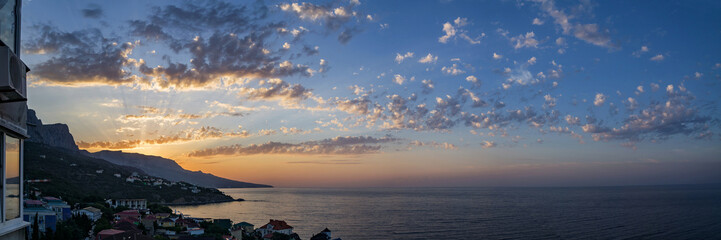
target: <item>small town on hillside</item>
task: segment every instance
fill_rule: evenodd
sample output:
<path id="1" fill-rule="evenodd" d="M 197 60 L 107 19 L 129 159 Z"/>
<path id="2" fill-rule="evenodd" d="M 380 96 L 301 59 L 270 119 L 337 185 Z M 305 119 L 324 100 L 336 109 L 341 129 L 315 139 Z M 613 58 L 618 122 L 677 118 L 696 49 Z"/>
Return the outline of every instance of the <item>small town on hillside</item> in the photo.
<path id="1" fill-rule="evenodd" d="M 293 232 L 293 227 L 282 220 L 271 219 L 266 223 L 258 227 L 245 221 L 236 223 L 229 219 L 216 219 L 195 217 L 173 212 L 169 207 L 151 203 L 149 204 L 146 199 L 114 199 L 85 203 L 78 203 L 73 206 L 59 198 L 46 196 L 42 197 L 31 195 L 24 202 L 23 220 L 30 223 L 27 232 L 28 239 L 75 239 L 98 240 L 158 240 L 162 239 L 199 240 L 301 240 L 300 236 Z M 310 237 L 310 240 L 341 240 L 341 238 L 332 238 L 331 231 L 327 227 Z"/>

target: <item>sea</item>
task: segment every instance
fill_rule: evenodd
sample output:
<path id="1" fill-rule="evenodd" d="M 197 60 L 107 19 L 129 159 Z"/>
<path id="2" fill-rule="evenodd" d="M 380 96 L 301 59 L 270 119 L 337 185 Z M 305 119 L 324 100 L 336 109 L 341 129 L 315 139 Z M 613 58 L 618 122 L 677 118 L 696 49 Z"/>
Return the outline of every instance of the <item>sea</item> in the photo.
<path id="1" fill-rule="evenodd" d="M 301 188 L 220 189 L 234 198 L 242 198 L 246 201 L 189 206 L 173 206 L 174 210 L 193 217 L 228 218 L 236 223 L 245 221 L 260 227 L 272 219 L 285 220 L 302 239 L 307 239 L 327 227 L 332 231 L 332 237 L 345 240 L 382 239 L 721 239 L 721 185 L 675 185 L 665 186 L 538 188 L 505 187 L 499 188 L 351 188 L 347 189 Z"/>

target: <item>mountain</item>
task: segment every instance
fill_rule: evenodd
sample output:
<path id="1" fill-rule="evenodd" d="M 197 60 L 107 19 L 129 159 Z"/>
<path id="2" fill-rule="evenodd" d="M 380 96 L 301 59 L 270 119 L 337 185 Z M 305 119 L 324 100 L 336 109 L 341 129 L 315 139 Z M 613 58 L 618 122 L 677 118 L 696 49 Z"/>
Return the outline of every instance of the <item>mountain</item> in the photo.
<path id="1" fill-rule="evenodd" d="M 40 119 L 38 119 L 34 110 L 28 108 L 27 116 L 28 134 L 31 137 L 25 141 L 28 142 L 33 142 L 62 148 L 72 150 L 80 150 L 76 144 L 72 135 L 69 130 L 69 127 L 65 124 L 58 123 L 54 124 L 48 124 L 44 125 Z"/>
<path id="2" fill-rule="evenodd" d="M 249 188 L 272 187 L 267 185 L 242 182 L 218 177 L 208 173 L 204 173 L 200 171 L 190 171 L 184 169 L 173 160 L 155 156 L 146 155 L 135 153 L 127 153 L 120 151 L 109 151 L 105 150 L 89 154 L 91 156 L 106 160 L 112 163 L 125 166 L 130 166 L 138 168 L 150 175 L 164 178 L 173 181 L 185 181 L 196 185 L 220 188 Z"/>
<path id="3" fill-rule="evenodd" d="M 28 183 L 25 188 L 38 191 L 47 196 L 59 196 L 71 202 L 81 202 L 85 199 L 122 198 L 144 198 L 153 203 L 170 204 L 198 204 L 233 201 L 232 198 L 213 188 L 195 187 L 186 183 L 163 180 L 147 175 L 137 168 L 122 166 L 81 154 L 77 151 L 33 142 L 26 142 L 24 146 L 26 150 L 24 164 L 25 168 L 24 175 L 25 179 L 48 179 L 50 182 Z M 134 181 L 127 181 L 127 177 L 135 175 Z M 157 185 L 152 183 L 161 181 L 164 183 Z"/>
<path id="4" fill-rule="evenodd" d="M 158 177 L 174 181 L 184 181 L 198 186 L 218 188 L 252 188 L 273 187 L 268 185 L 250 183 L 232 180 L 215 176 L 211 174 L 198 171 L 192 171 L 184 169 L 173 160 L 155 156 L 146 155 L 135 153 L 125 153 L 121 151 L 103 151 L 92 153 L 83 150 L 79 150 L 67 125 L 59 123 L 53 124 L 43 124 L 36 114 L 34 110 L 28 108 L 28 133 L 31 137 L 25 142 L 31 142 L 77 152 L 89 157 L 101 159 L 117 165 L 133 167 L 138 169 L 152 176 Z"/>

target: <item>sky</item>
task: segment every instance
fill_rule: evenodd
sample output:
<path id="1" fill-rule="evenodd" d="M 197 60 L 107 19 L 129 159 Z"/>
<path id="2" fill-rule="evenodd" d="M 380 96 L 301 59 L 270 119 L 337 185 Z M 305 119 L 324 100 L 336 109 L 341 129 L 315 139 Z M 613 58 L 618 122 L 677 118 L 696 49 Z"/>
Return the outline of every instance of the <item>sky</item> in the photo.
<path id="1" fill-rule="evenodd" d="M 373 187 L 558 186 L 721 183 L 721 136 L 718 105 L 721 101 L 721 1 L 452 1 L 226 1 L 60 1 L 24 0 L 22 16 L 22 57 L 31 70 L 28 76 L 28 104 L 45 123 L 67 123 L 80 148 L 91 151 L 111 150 L 156 155 L 176 160 L 182 167 L 241 181 L 269 184 L 280 187 Z"/>

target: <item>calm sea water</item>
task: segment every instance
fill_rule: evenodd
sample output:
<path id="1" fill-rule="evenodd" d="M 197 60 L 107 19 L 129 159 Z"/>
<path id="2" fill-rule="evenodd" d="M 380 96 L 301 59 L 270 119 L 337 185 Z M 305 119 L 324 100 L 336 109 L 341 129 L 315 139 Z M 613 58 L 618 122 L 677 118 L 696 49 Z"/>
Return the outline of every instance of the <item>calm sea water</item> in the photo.
<path id="1" fill-rule="evenodd" d="M 228 218 L 235 222 L 246 221 L 259 227 L 272 219 L 285 219 L 304 240 L 326 227 L 333 231 L 333 237 L 340 237 L 345 240 L 364 239 L 623 239 L 628 238 L 651 239 L 721 239 L 721 185 L 696 185 L 689 186 L 600 187 L 588 188 L 435 188 L 299 189 L 280 188 L 264 189 L 221 189 L 226 193 L 236 198 L 243 198 L 248 201 L 192 206 L 178 206 L 173 209 L 195 217 Z"/>

